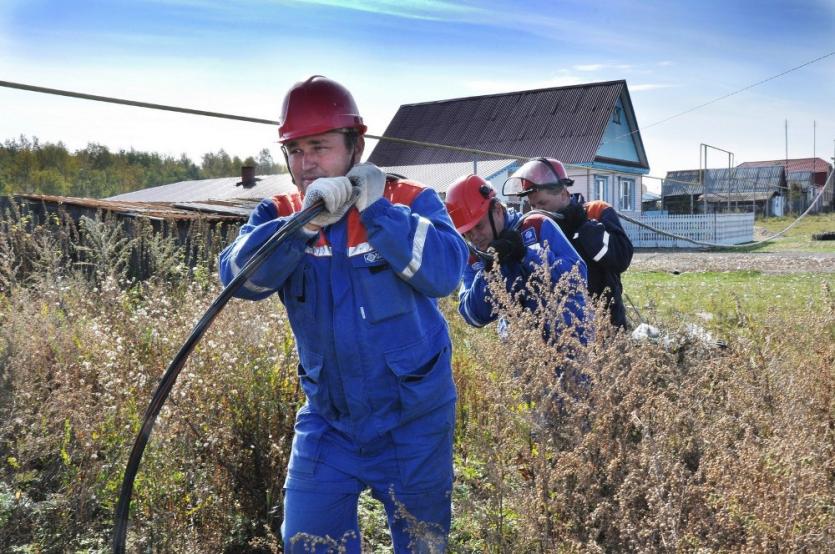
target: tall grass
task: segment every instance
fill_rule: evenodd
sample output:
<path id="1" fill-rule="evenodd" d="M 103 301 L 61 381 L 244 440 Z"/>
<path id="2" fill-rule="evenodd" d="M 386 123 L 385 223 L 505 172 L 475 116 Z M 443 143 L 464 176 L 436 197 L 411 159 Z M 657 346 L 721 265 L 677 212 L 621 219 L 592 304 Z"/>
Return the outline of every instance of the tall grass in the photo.
<path id="1" fill-rule="evenodd" d="M 452 552 L 785 551 L 831 551 L 835 546 L 835 301 L 828 286 L 819 287 L 813 311 L 748 310 L 743 297 L 737 305 L 738 317 L 702 323 L 729 345 L 724 349 L 683 330 L 689 319 L 658 309 L 667 338 L 640 343 L 608 327 L 600 313 L 591 342 L 584 348 L 567 332 L 545 344 L 540 329 L 559 309 L 559 288 L 539 314 L 526 313 L 507 295 L 498 295 L 498 309 L 509 323 L 506 340 L 492 330 L 465 327 L 451 298 L 442 302 L 454 335 L 454 371 L 459 393 L 453 528 L 449 547 Z M 193 263 L 171 235 L 153 234 L 156 269 L 149 280 L 135 280 L 117 264 L 136 243 L 113 230 L 113 222 L 98 221 L 101 244 L 93 248 L 85 228 L 57 222 L 35 228 L 9 214 L 0 224 L 0 274 L 4 278 L 0 307 L 0 552 L 102 552 L 108 549 L 114 507 L 127 455 L 153 388 L 177 348 L 218 291 L 211 256 Z M 295 411 L 303 400 L 295 375 L 298 358 L 281 302 L 274 298 L 260 303 L 231 301 L 190 359 L 159 418 L 137 478 L 129 536 L 130 552 L 280 552 L 281 493 Z M 364 496 L 360 513 L 366 550 L 378 552 L 390 550 L 380 505 Z M 108 256 L 99 266 L 47 263 L 82 246 L 87 262 Z"/>

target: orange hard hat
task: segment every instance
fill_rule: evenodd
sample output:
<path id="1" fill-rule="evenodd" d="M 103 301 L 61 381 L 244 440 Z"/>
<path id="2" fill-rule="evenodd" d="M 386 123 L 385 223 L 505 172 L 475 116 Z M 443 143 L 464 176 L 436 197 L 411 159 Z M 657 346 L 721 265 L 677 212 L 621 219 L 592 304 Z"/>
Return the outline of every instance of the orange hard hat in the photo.
<path id="1" fill-rule="evenodd" d="M 445 201 L 447 209 L 454 224 L 459 233 L 463 234 L 471 229 L 488 213 L 496 193 L 492 186 L 482 177 L 475 175 L 467 175 L 459 178 L 451 184 L 447 191 Z"/>

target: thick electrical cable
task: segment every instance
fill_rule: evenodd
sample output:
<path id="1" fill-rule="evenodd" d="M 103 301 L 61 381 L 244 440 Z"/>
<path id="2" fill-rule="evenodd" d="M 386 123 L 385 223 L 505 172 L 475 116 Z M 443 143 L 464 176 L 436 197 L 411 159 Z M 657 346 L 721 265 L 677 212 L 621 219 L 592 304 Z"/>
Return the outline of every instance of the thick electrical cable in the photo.
<path id="1" fill-rule="evenodd" d="M 159 383 L 146 410 L 141 428 L 136 438 L 127 463 L 115 514 L 115 521 L 112 547 L 114 554 L 123 554 L 125 550 L 130 505 L 134 483 L 144 451 L 158 416 L 176 380 L 188 357 L 214 320 L 234 294 L 275 250 L 282 242 L 295 233 L 324 209 L 323 203 L 319 202 L 299 212 L 274 233 L 256 252 L 238 274 L 221 292 L 204 314 L 169 365 Z"/>

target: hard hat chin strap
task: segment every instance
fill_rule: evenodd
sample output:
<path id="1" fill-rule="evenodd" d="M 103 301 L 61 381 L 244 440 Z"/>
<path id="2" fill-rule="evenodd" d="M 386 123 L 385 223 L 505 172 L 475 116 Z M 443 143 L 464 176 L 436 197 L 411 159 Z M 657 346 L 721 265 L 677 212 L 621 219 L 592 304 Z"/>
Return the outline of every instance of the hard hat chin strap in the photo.
<path id="1" fill-rule="evenodd" d="M 290 168 L 289 157 L 285 146 L 282 143 L 281 150 L 284 157 L 287 170 L 291 177 L 291 182 L 298 187 L 298 185 L 295 181 L 295 179 Z"/>
<path id="2" fill-rule="evenodd" d="M 493 214 L 493 209 L 496 204 L 496 199 L 491 197 L 490 204 L 488 210 L 488 217 L 493 235 L 494 240 L 498 238 L 498 233 L 495 222 Z"/>

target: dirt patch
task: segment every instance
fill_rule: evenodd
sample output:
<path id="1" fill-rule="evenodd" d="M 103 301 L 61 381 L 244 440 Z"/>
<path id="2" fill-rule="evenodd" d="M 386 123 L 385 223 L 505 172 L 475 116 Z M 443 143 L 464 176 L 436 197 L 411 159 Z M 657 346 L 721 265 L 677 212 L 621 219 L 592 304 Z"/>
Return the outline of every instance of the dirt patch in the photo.
<path id="1" fill-rule="evenodd" d="M 835 253 L 804 253 L 796 252 L 774 253 L 731 253 L 664 251 L 637 251 L 634 255 L 630 269 L 637 271 L 698 272 L 713 271 L 759 271 L 765 273 L 793 273 L 810 272 L 835 273 Z"/>

